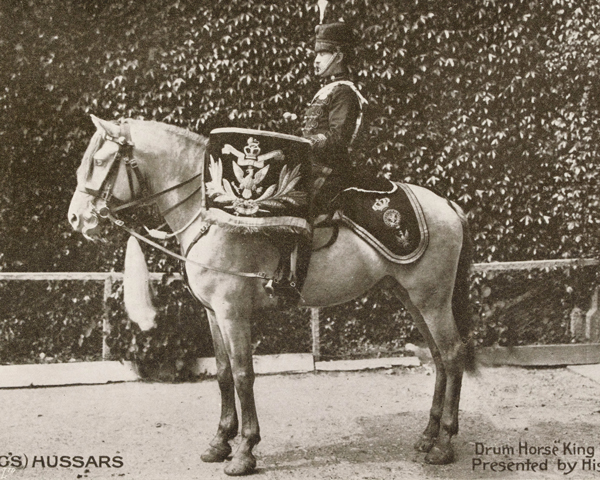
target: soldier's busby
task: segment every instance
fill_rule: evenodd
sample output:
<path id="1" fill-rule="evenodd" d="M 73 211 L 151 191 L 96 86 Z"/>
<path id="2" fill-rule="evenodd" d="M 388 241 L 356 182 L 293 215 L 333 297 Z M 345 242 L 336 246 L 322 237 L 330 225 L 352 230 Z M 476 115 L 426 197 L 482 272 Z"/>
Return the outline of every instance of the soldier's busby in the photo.
<path id="1" fill-rule="evenodd" d="M 315 52 L 324 51 L 349 50 L 355 46 L 355 39 L 353 30 L 348 24 L 341 22 L 334 23 L 317 25 L 315 29 L 316 36 L 315 41 Z"/>
<path id="2" fill-rule="evenodd" d="M 319 0 L 317 4 L 320 14 L 320 24 L 316 26 L 315 31 L 316 35 L 315 42 L 315 51 L 350 51 L 354 49 L 356 42 L 354 32 L 351 26 L 343 21 L 333 4 L 327 0 Z"/>

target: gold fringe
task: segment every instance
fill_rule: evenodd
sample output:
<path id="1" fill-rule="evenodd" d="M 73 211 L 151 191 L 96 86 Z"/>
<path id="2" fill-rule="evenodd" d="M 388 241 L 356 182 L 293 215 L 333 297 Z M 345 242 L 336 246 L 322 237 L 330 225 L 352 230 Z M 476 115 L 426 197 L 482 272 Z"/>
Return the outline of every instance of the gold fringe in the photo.
<path id="1" fill-rule="evenodd" d="M 243 235 L 261 235 L 267 237 L 275 236 L 283 234 L 288 234 L 304 237 L 310 240 L 310 236 L 305 228 L 281 225 L 277 226 L 251 226 L 233 225 L 221 222 L 214 222 L 218 227 L 230 232 Z"/>

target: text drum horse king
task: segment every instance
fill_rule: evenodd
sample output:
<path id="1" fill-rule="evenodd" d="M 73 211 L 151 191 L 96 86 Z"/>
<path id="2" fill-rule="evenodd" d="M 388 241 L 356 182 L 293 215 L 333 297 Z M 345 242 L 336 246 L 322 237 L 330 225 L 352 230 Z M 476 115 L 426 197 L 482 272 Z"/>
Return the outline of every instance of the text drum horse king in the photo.
<path id="1" fill-rule="evenodd" d="M 100 220 L 105 217 L 113 218 L 113 198 L 121 205 L 137 201 L 156 204 L 187 256 L 185 267 L 191 291 L 205 306 L 213 339 L 222 407 L 217 433 L 201 457 L 205 462 L 221 462 L 231 458 L 224 471 L 229 475 L 246 475 L 256 470 L 256 460 L 251 450 L 261 440 L 253 390 L 255 378 L 253 369 L 250 320 L 254 311 L 274 306 L 277 302 L 266 292 L 265 285 L 279 264 L 279 250 L 266 236 L 249 234 L 221 227 L 214 221 L 208 229 L 212 209 L 205 209 L 202 166 L 209 139 L 180 128 L 153 121 L 125 120 L 120 125 L 91 116 L 97 128 L 77 173 L 77 186 L 67 216 L 73 228 L 89 239 L 98 239 Z M 459 207 L 424 188 L 411 185 L 411 189 L 421 205 L 430 235 L 428 248 L 417 261 L 407 264 L 392 263 L 346 227 L 341 226 L 338 238 L 332 245 L 314 251 L 302 291 L 301 306 L 319 307 L 340 304 L 362 295 L 376 285 L 396 295 L 410 313 L 430 348 L 436 367 L 436 381 L 429 421 L 415 448 L 426 453 L 425 462 L 445 465 L 455 460 L 450 438 L 458 432 L 458 409 L 463 372 L 474 369 L 469 300 L 470 239 L 465 215 Z M 313 244 L 326 244 L 330 231 L 315 228 Z M 230 443 L 238 434 L 242 433 L 239 445 L 233 455 Z M 241 431 L 235 400 L 235 391 L 239 398 L 241 413 Z M 200 238 L 188 250 L 201 231 Z"/>

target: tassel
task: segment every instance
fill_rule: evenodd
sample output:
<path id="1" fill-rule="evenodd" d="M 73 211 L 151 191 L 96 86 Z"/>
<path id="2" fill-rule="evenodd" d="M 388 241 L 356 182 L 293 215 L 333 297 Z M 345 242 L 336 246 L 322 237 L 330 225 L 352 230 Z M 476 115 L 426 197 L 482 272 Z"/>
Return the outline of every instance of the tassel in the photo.
<path id="1" fill-rule="evenodd" d="M 157 313 L 152 303 L 152 298 L 150 283 L 150 277 L 149 273 L 142 250 L 136 238 L 131 236 L 128 241 L 126 252 L 123 285 L 124 283 L 124 301 L 126 310 L 131 321 L 136 322 L 142 331 L 146 331 L 156 326 L 155 319 Z"/>

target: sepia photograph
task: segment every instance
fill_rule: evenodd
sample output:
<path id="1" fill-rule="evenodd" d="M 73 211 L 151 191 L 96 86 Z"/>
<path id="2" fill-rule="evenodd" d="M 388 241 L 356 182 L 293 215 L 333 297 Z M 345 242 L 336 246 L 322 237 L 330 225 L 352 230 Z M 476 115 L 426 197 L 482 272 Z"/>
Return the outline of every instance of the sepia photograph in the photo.
<path id="1" fill-rule="evenodd" d="M 245 477 L 268 480 L 596 479 L 600 472 L 600 0 L 574 0 L 0 0 L 0 405 L 0 479 L 205 480 Z"/>

